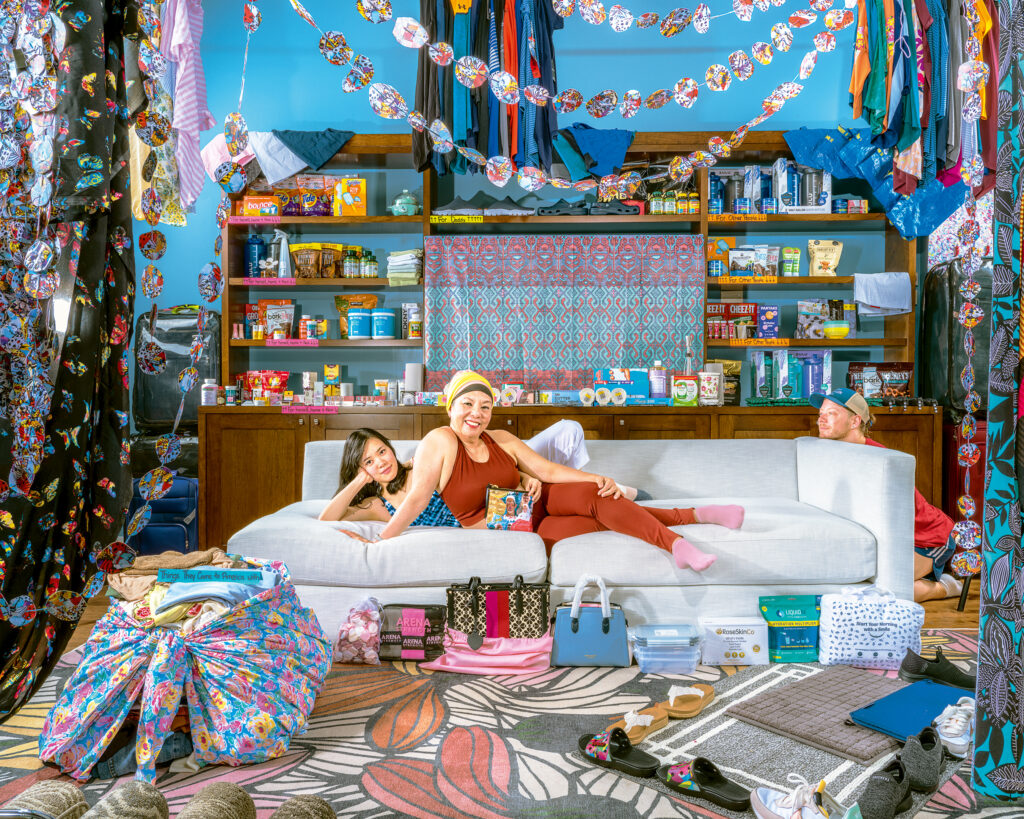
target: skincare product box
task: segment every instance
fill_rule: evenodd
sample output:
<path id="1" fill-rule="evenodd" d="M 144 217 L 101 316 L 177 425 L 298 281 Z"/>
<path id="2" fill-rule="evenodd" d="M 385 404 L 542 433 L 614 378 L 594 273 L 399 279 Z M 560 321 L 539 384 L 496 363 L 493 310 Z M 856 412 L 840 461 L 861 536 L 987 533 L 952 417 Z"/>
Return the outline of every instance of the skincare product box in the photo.
<path id="1" fill-rule="evenodd" d="M 701 616 L 699 622 L 703 638 L 702 649 L 702 663 L 706 665 L 767 665 L 769 661 L 768 640 L 768 625 L 761 616 L 737 617 L 713 616 Z"/>

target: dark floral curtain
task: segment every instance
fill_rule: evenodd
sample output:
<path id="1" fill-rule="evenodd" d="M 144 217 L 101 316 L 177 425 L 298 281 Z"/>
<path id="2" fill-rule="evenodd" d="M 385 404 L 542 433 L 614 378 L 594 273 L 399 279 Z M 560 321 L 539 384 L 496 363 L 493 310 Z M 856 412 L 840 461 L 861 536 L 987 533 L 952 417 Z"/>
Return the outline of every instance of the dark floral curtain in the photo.
<path id="1" fill-rule="evenodd" d="M 1021 546 L 1020 492 L 1015 471 L 1017 393 L 1019 385 L 1020 333 L 1021 212 L 1024 207 L 1024 176 L 1022 172 L 1022 132 L 1024 128 L 1024 76 L 1021 63 L 1024 46 L 1024 0 L 1001 0 L 999 7 L 1000 42 L 999 73 L 997 182 L 994 201 L 995 239 L 987 438 L 988 472 L 986 477 L 983 564 L 981 592 L 976 734 L 973 789 L 994 798 L 1019 798 L 1024 792 L 1024 624 L 1024 550 Z"/>
<path id="2" fill-rule="evenodd" d="M 134 307 L 134 266 L 128 174 L 128 123 L 145 101 L 133 67 L 124 67 L 126 20 L 137 19 L 131 4 L 117 0 L 6 0 L 0 3 L 0 29 L 5 55 L 14 58 L 20 74 L 10 88 L 0 88 L 0 153 L 11 146 L 19 152 L 17 164 L 0 172 L 5 199 L 0 216 L 2 278 L 0 282 L 0 399 L 4 411 L 0 426 L 0 534 L 0 719 L 8 717 L 31 696 L 57 661 L 88 599 L 103 587 L 101 570 L 110 563 L 111 544 L 117 541 L 132 490 L 128 465 L 128 356 Z M 58 253 L 47 282 L 26 275 L 28 250 L 39 239 Z M 45 152 L 52 148 L 52 196 L 45 197 Z M 39 37 L 22 35 L 23 23 Z"/>

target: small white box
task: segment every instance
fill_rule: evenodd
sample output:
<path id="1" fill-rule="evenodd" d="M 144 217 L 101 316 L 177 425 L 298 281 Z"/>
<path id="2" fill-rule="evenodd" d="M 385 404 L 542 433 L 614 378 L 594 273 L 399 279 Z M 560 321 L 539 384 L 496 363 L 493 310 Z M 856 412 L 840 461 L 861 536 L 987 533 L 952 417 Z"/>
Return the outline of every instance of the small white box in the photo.
<path id="1" fill-rule="evenodd" d="M 728 665 L 769 665 L 769 660 L 767 623 L 759 616 L 739 617 L 703 616 L 698 619 L 703 634 L 702 655 L 702 664 L 715 666 Z"/>

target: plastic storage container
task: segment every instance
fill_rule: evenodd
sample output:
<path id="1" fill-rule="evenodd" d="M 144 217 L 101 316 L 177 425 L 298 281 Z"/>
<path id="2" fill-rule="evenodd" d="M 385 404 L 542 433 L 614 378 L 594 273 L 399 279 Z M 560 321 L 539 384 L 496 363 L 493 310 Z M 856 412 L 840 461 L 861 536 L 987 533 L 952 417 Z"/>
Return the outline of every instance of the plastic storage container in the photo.
<path id="1" fill-rule="evenodd" d="M 376 308 L 372 310 L 372 339 L 396 339 L 396 319 L 394 311 L 389 309 Z"/>
<path id="2" fill-rule="evenodd" d="M 667 673 L 680 674 L 691 673 L 695 670 L 700 658 L 701 642 L 700 634 L 695 626 L 691 624 L 665 625 L 648 624 L 629 629 L 629 637 L 634 656 L 643 673 Z"/>
<path id="3" fill-rule="evenodd" d="M 353 340 L 358 339 L 370 339 L 371 335 L 371 310 L 364 308 L 350 308 L 347 313 L 348 319 L 348 338 Z"/>

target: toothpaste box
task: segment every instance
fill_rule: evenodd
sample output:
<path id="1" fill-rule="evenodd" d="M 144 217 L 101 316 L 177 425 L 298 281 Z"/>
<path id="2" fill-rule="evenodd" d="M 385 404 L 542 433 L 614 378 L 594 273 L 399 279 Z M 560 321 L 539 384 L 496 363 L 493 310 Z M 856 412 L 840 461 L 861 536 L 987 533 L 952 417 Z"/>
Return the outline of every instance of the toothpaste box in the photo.
<path id="1" fill-rule="evenodd" d="M 817 645 L 820 616 L 820 596 L 810 595 L 795 595 L 791 596 L 759 596 L 759 607 L 768 628 L 769 655 L 771 662 L 815 662 L 818 658 Z"/>
<path id="2" fill-rule="evenodd" d="M 702 653 L 702 663 L 706 665 L 769 665 L 768 636 L 768 627 L 766 622 L 759 616 L 744 617 L 703 616 L 699 618 L 700 630 L 703 636 Z"/>

